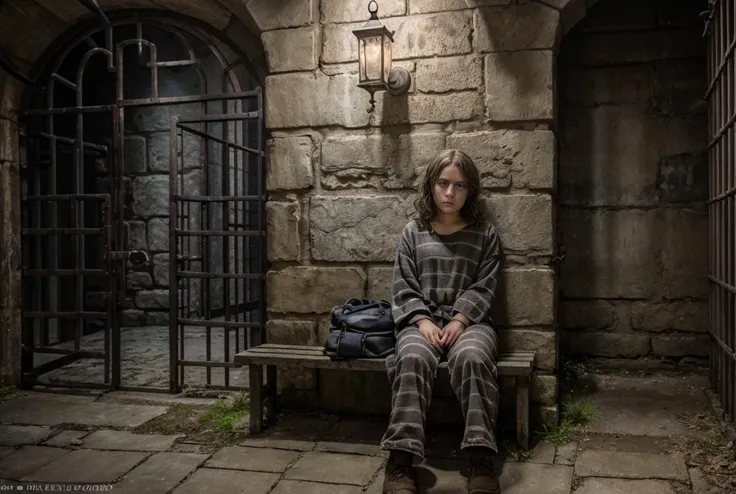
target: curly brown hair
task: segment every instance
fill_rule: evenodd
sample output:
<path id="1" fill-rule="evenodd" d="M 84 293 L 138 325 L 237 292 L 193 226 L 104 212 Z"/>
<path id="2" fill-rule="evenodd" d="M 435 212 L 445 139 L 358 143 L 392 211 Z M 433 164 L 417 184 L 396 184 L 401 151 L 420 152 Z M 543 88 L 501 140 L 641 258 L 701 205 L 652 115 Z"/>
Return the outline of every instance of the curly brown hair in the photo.
<path id="1" fill-rule="evenodd" d="M 453 165 L 459 168 L 465 178 L 468 189 L 467 198 L 460 212 L 461 217 L 470 225 L 485 220 L 485 213 L 480 197 L 480 174 L 473 160 L 465 153 L 456 149 L 449 149 L 443 151 L 431 160 L 423 175 L 419 189 L 419 195 L 415 200 L 414 205 L 420 219 L 428 226 L 437 214 L 437 207 L 433 199 L 433 189 L 444 169 L 448 166 Z"/>

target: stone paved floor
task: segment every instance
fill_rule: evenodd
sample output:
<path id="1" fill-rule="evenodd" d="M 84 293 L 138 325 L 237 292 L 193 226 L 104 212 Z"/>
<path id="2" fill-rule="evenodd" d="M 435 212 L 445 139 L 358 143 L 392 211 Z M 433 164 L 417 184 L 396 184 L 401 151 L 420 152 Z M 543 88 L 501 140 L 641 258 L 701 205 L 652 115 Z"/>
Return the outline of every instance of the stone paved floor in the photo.
<path id="1" fill-rule="evenodd" d="M 217 449 L 190 442 L 182 436 L 132 434 L 129 430 L 165 412 L 170 404 L 192 399 L 144 396 L 145 400 L 157 400 L 158 404 L 130 404 L 142 395 L 127 393 L 87 396 L 29 393 L 0 403 L 0 490 L 19 485 L 49 485 L 63 482 L 110 484 L 112 493 L 190 494 L 217 493 L 278 494 L 380 494 L 385 458 L 377 446 L 385 426 L 385 419 L 325 416 L 285 415 L 282 421 L 262 435 L 247 437 L 240 444 Z M 585 441 L 557 447 L 548 443 L 536 444 L 531 458 L 524 462 L 508 461 L 500 463 L 503 494 L 718 494 L 722 492 L 705 484 L 698 469 L 688 468 L 681 454 L 669 452 L 670 441 L 677 435 L 693 433 L 677 421 L 680 411 L 705 411 L 708 406 L 703 387 L 707 382 L 697 377 L 673 378 L 604 378 L 590 398 L 597 406 L 600 418 Z M 421 492 L 456 494 L 467 492 L 463 457 L 455 453 L 461 431 L 435 428 L 430 434 L 426 460 L 420 467 Z"/>
<path id="2" fill-rule="evenodd" d="M 131 387 L 161 388 L 167 389 L 169 381 L 169 326 L 145 326 L 121 328 L 121 385 Z M 102 360 L 82 359 L 43 375 L 42 380 L 49 383 L 103 383 L 104 369 Z M 184 359 L 202 361 L 207 360 L 207 336 L 205 327 L 186 327 L 184 334 Z M 210 361 L 225 361 L 225 340 L 222 328 L 213 328 L 210 337 Z M 207 383 L 207 369 L 200 367 L 190 367 L 185 370 L 185 386 L 201 386 Z M 81 339 L 80 348 L 87 351 L 104 351 L 104 333 L 100 331 L 85 336 Z M 229 372 L 230 385 L 248 387 L 248 372 L 247 371 Z M 210 371 L 210 384 L 223 386 L 225 369 L 215 368 Z M 242 335 L 236 348 L 235 334 L 231 331 L 229 345 L 228 360 L 231 361 L 238 347 L 242 352 L 243 340 Z M 39 365 L 60 355 L 44 354 L 36 354 L 35 365 Z M 57 345 L 62 348 L 72 348 L 74 343 L 70 341 Z"/>

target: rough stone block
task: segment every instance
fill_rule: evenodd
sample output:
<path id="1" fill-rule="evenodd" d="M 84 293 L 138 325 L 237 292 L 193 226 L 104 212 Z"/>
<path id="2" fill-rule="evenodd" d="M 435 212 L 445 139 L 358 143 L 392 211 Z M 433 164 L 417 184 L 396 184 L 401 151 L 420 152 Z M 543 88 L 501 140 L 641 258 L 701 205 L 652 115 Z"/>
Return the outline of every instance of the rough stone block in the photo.
<path id="1" fill-rule="evenodd" d="M 397 152 L 397 140 L 392 136 L 385 134 L 375 135 L 358 135 L 343 137 L 336 137 L 327 139 L 322 142 L 322 161 L 321 168 L 323 172 L 330 173 L 354 170 L 369 174 L 379 172 L 395 166 L 396 162 L 401 159 Z"/>
<path id="2" fill-rule="evenodd" d="M 532 430 L 544 430 L 544 427 L 553 428 L 559 424 L 559 410 L 557 405 L 540 405 L 536 404 L 530 407 L 531 423 Z"/>
<path id="3" fill-rule="evenodd" d="M 692 153 L 693 154 L 706 153 L 709 139 L 707 131 L 707 112 L 681 116 L 659 116 L 653 117 L 658 134 L 656 143 L 662 156 L 668 156 Z"/>
<path id="4" fill-rule="evenodd" d="M 681 154 L 662 158 L 659 185 L 659 191 L 662 203 L 684 203 L 705 202 L 708 197 L 708 160 L 706 152 L 692 154 Z"/>
<path id="5" fill-rule="evenodd" d="M 452 12 L 396 17 L 381 20 L 388 29 L 394 32 L 394 42 L 392 48 L 392 55 L 394 60 L 465 54 L 471 51 L 470 35 L 472 27 L 471 11 Z M 322 59 L 323 63 L 341 63 L 357 61 L 358 57 L 355 43 L 345 41 L 356 39 L 352 31 L 366 23 L 362 21 L 357 23 L 325 26 Z"/>
<path id="6" fill-rule="evenodd" d="M 286 0 L 275 2 L 272 0 L 247 0 L 247 7 L 261 31 L 266 31 L 287 28 L 306 26 L 312 23 L 315 19 L 316 9 L 315 0 Z"/>
<path id="7" fill-rule="evenodd" d="M 469 120 L 482 116 L 483 110 L 482 98 L 479 92 L 456 92 L 440 94 L 427 94 L 419 93 L 394 97 L 385 92 L 376 95 L 376 115 L 374 121 L 376 125 L 390 125 L 449 122 Z"/>
<path id="8" fill-rule="evenodd" d="M 122 318 L 121 325 L 124 327 L 137 327 L 143 325 L 144 316 L 144 312 L 140 310 L 125 310 L 122 314 Z"/>
<path id="9" fill-rule="evenodd" d="M 630 334 L 599 332 L 587 332 L 565 331 L 563 335 L 563 341 L 569 353 L 573 355 L 581 355 L 607 357 L 640 358 L 648 354 L 650 347 L 650 337 L 642 334 Z"/>
<path id="10" fill-rule="evenodd" d="M 147 167 L 146 139 L 142 136 L 126 136 L 124 139 L 124 163 L 123 167 L 126 174 L 146 173 Z"/>
<path id="11" fill-rule="evenodd" d="M 278 74 L 267 77 L 265 86 L 266 102 L 266 126 L 271 129 L 280 128 L 314 127 L 335 125 L 352 128 L 367 126 L 370 116 L 366 111 L 370 98 L 367 92 L 357 86 L 358 79 L 357 74 L 341 74 L 330 77 L 319 72 L 301 73 Z"/>
<path id="12" fill-rule="evenodd" d="M 297 136 L 299 137 L 278 138 L 269 140 L 267 144 L 267 150 L 269 158 L 269 164 L 267 172 L 267 187 L 268 191 L 283 190 L 303 189 L 313 186 L 313 175 L 312 162 L 314 155 L 314 146 L 312 140 L 309 136 Z"/>
<path id="13" fill-rule="evenodd" d="M 513 7 L 483 8 L 474 11 L 474 48 L 479 52 L 495 52 L 546 49 L 554 49 L 560 36 L 559 11 L 548 6 L 538 3 L 524 3 Z"/>
<path id="14" fill-rule="evenodd" d="M 653 91 L 653 80 L 652 69 L 650 65 L 636 65 L 632 66 L 624 66 L 583 68 L 575 69 L 566 67 L 560 70 L 561 78 L 559 89 L 563 92 L 561 105 L 590 106 L 601 104 L 646 104 L 651 102 Z"/>
<path id="15" fill-rule="evenodd" d="M 142 290 L 136 293 L 135 298 L 136 307 L 140 309 L 169 309 L 169 290 Z"/>
<path id="16" fill-rule="evenodd" d="M 702 27 L 702 22 L 699 22 L 702 12 L 702 6 L 695 2 L 668 2 L 665 0 L 659 0 L 657 7 L 657 19 L 660 26 L 674 27 L 675 26 L 693 26 Z"/>
<path id="17" fill-rule="evenodd" d="M 368 282 L 367 297 L 376 300 L 386 300 L 390 302 L 392 299 L 392 291 L 394 271 L 394 267 L 368 267 Z"/>
<path id="18" fill-rule="evenodd" d="M 665 114 L 683 114 L 706 111 L 707 103 L 703 98 L 708 86 L 706 64 L 706 59 L 704 57 L 693 59 L 659 61 L 654 64 L 654 111 Z"/>
<path id="19" fill-rule="evenodd" d="M 535 372 L 532 376 L 531 383 L 530 398 L 533 403 L 546 404 L 554 404 L 557 397 L 557 377 L 553 375 L 542 374 Z"/>
<path id="20" fill-rule="evenodd" d="M 687 356 L 702 357 L 709 357 L 711 344 L 709 335 L 694 335 L 692 336 L 652 336 L 652 355 L 666 357 L 683 357 Z"/>
<path id="21" fill-rule="evenodd" d="M 447 139 L 447 147 L 463 150 L 473 159 L 481 174 L 481 182 L 484 188 L 509 185 L 505 182 L 511 175 L 515 187 L 535 189 L 554 189 L 555 139 L 553 132 L 544 131 L 501 130 L 450 134 Z"/>
<path id="22" fill-rule="evenodd" d="M 322 147 L 322 184 L 324 188 L 333 190 L 348 189 L 364 187 L 396 189 L 415 187 L 417 179 L 428 162 L 445 148 L 445 134 L 437 132 L 401 134 L 397 137 L 385 134 L 377 135 L 336 137 L 324 141 Z"/>
<path id="23" fill-rule="evenodd" d="M 708 302 L 678 301 L 669 303 L 657 304 L 645 302 L 636 302 L 632 304 L 631 313 L 631 324 L 633 328 L 649 331 L 659 332 L 672 330 L 703 333 L 708 331 Z"/>
<path id="24" fill-rule="evenodd" d="M 315 323 L 311 321 L 275 319 L 267 321 L 266 325 L 267 337 L 268 343 L 274 344 L 297 345 L 315 345 Z"/>
<path id="25" fill-rule="evenodd" d="M 169 251 L 169 237 L 170 233 L 169 228 L 169 218 L 153 218 L 148 223 L 148 244 L 150 251 L 157 252 Z"/>
<path id="26" fill-rule="evenodd" d="M 146 233 L 146 224 L 141 221 L 131 221 L 127 223 L 128 225 L 128 245 L 131 250 L 148 250 L 148 245 Z"/>
<path id="27" fill-rule="evenodd" d="M 624 210 L 614 211 L 563 210 L 558 213 L 560 227 L 566 252 L 566 257 L 561 267 L 561 286 L 563 296 L 573 298 L 648 298 L 656 293 L 659 279 L 659 249 L 662 244 L 661 215 L 659 211 Z M 683 261 L 676 266 L 684 266 Z"/>
<path id="28" fill-rule="evenodd" d="M 285 202 L 278 202 L 270 201 L 266 204 L 267 226 L 268 237 L 267 241 L 268 249 L 268 257 L 270 261 L 283 260 L 298 260 L 300 252 L 299 223 L 301 215 L 299 205 L 297 201 Z"/>
<path id="29" fill-rule="evenodd" d="M 185 133 L 183 137 L 177 139 L 177 169 L 182 170 L 189 170 L 199 168 L 202 161 L 202 139 L 190 133 Z M 170 150 L 171 146 L 169 132 L 163 132 L 151 136 L 149 140 L 149 159 L 148 164 L 150 172 L 159 173 L 170 173 Z"/>
<path id="30" fill-rule="evenodd" d="M 663 135 L 663 127 L 653 122 L 646 107 L 635 105 L 625 105 L 619 106 L 603 105 L 595 108 L 563 112 L 561 119 L 564 123 L 560 139 L 559 178 L 560 198 L 564 205 L 607 206 L 653 206 L 659 203 L 657 192 L 661 154 L 658 143 Z"/>
<path id="31" fill-rule="evenodd" d="M 416 67 L 416 90 L 427 93 L 440 93 L 468 89 L 477 89 L 482 83 L 482 59 L 474 54 L 469 56 L 438 58 L 419 60 Z"/>
<path id="32" fill-rule="evenodd" d="M 502 325 L 518 326 L 529 325 L 545 325 L 552 324 L 555 318 L 554 299 L 554 271 L 547 269 L 506 269 L 501 276 L 498 293 L 493 305 L 492 313 L 495 321 Z M 533 305 L 528 302 L 534 300 Z"/>
<path id="33" fill-rule="evenodd" d="M 361 196 L 355 197 L 315 196 L 310 198 L 310 231 L 312 255 L 314 259 L 326 261 L 393 261 L 401 233 L 414 211 L 411 200 L 393 196 Z"/>
<path id="34" fill-rule="evenodd" d="M 609 302 L 605 300 L 566 300 L 561 303 L 561 326 L 567 329 L 602 329 L 612 327 L 614 323 L 614 306 Z"/>
<path id="35" fill-rule="evenodd" d="M 169 253 L 161 253 L 153 256 L 153 277 L 156 285 L 169 287 L 170 274 Z"/>
<path id="36" fill-rule="evenodd" d="M 127 289 L 131 290 L 135 290 L 151 288 L 153 286 L 153 282 L 150 274 L 145 272 L 130 272 L 126 274 L 126 281 Z"/>
<path id="37" fill-rule="evenodd" d="M 708 294 L 708 245 L 707 238 L 708 226 L 706 212 L 699 210 L 684 210 L 667 208 L 664 214 L 665 226 L 662 239 L 662 279 L 664 287 L 663 293 L 665 298 L 672 299 L 692 297 L 697 298 L 706 298 Z"/>
<path id="38" fill-rule="evenodd" d="M 169 317 L 170 315 L 168 311 L 164 312 L 160 311 L 150 311 L 145 313 L 145 326 L 164 326 L 169 324 Z"/>
<path id="39" fill-rule="evenodd" d="M 554 117 L 554 77 L 553 73 L 554 57 L 552 50 L 531 50 L 527 51 L 493 53 L 486 56 L 485 71 L 486 93 L 486 109 L 488 119 L 492 121 L 551 121 Z"/>
<path id="40" fill-rule="evenodd" d="M 164 175 L 152 175 L 154 176 L 137 177 L 133 183 L 133 207 L 136 215 L 143 217 L 162 216 L 169 216 L 169 177 Z"/>
<path id="41" fill-rule="evenodd" d="M 501 351 L 533 351 L 536 353 L 535 360 L 535 368 L 550 371 L 555 369 L 557 364 L 556 336 L 553 331 L 528 330 L 513 328 L 505 328 L 497 331 L 499 338 Z"/>
<path id="42" fill-rule="evenodd" d="M 513 0 L 409 0 L 409 13 L 413 14 L 448 11 L 459 10 L 484 6 L 507 5 L 511 4 Z"/>
<path id="43" fill-rule="evenodd" d="M 536 253 L 540 255 L 548 255 L 552 253 L 553 245 L 552 203 L 550 195 L 515 195 L 491 194 L 484 197 L 489 219 L 495 226 L 499 234 L 505 253 Z"/>
<path id="44" fill-rule="evenodd" d="M 318 313 L 328 313 L 332 307 L 343 304 L 349 298 L 362 298 L 365 292 L 366 278 L 364 270 L 351 267 L 309 267 L 291 267 L 278 271 L 270 271 L 267 275 L 267 305 L 269 310 L 273 312 Z M 309 297 L 300 296 L 305 293 L 313 294 Z"/>
<path id="45" fill-rule="evenodd" d="M 705 41 L 702 37 L 702 29 L 681 28 L 669 30 L 590 34 L 585 36 L 581 42 L 571 44 L 567 52 L 568 60 L 574 60 L 576 65 L 583 66 L 599 66 L 622 65 L 638 63 L 650 63 L 656 60 L 661 60 L 702 57 L 706 50 Z M 615 46 L 615 51 L 609 48 Z"/>
<path id="46" fill-rule="evenodd" d="M 271 73 L 306 70 L 313 70 L 317 68 L 319 59 L 319 47 L 320 41 L 319 32 L 316 27 L 304 27 L 306 28 L 287 29 L 264 32 L 261 37 Z"/>
<path id="47" fill-rule="evenodd" d="M 330 23 L 367 22 L 369 15 L 367 8 L 367 3 L 362 0 L 322 0 L 321 5 L 321 11 L 322 17 L 325 23 Z M 406 13 L 406 0 L 384 0 L 379 5 L 378 15 L 382 20 L 388 17 L 400 16 Z"/>

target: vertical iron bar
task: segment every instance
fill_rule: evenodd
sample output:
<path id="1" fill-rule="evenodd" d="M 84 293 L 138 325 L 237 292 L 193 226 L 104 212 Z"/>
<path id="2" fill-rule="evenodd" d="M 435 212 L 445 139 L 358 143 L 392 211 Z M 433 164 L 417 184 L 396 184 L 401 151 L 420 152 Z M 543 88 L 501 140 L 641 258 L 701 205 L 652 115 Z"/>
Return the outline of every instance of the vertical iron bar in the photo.
<path id="1" fill-rule="evenodd" d="M 178 288 L 178 276 L 176 260 L 178 256 L 178 247 L 176 233 L 178 215 L 177 194 L 177 140 L 178 116 L 173 116 L 171 120 L 170 135 L 170 151 L 169 155 L 170 163 L 170 177 L 169 240 L 170 257 L 169 268 L 169 306 L 169 331 L 170 371 L 170 393 L 179 392 L 177 336 L 178 310 L 177 302 Z"/>
<path id="2" fill-rule="evenodd" d="M 222 196 L 230 196 L 229 146 L 220 143 L 221 151 Z M 224 319 L 229 322 L 231 320 L 230 311 L 231 302 L 230 293 L 230 281 L 227 277 L 223 277 Z M 230 236 L 224 236 L 222 239 L 223 255 L 223 273 L 230 273 L 230 266 L 231 248 Z M 222 204 L 222 231 L 227 232 L 230 228 L 230 211 L 231 201 L 224 201 Z M 229 343 L 230 331 L 226 324 L 223 328 L 224 361 L 229 361 Z M 221 128 L 222 132 L 221 137 L 223 141 L 228 142 L 229 134 L 229 122 L 221 122 Z M 229 386 L 229 369 L 225 367 L 224 372 L 225 387 Z M 227 114 L 227 101 L 223 100 L 221 103 L 222 114 Z M 223 89 L 226 90 L 225 85 L 225 79 L 223 79 Z"/>
<path id="3" fill-rule="evenodd" d="M 259 253 L 258 274 L 264 275 L 267 265 L 266 240 L 265 203 L 264 199 L 265 195 L 265 178 L 262 148 L 264 119 L 263 96 L 260 85 L 257 90 L 258 125 L 257 132 L 258 146 L 257 163 L 258 185 L 258 221 L 259 229 L 261 234 L 259 240 Z M 266 293 L 265 280 L 265 276 L 259 277 L 259 319 L 260 339 L 261 343 L 266 341 L 265 325 L 266 325 L 266 304 L 265 297 Z"/>

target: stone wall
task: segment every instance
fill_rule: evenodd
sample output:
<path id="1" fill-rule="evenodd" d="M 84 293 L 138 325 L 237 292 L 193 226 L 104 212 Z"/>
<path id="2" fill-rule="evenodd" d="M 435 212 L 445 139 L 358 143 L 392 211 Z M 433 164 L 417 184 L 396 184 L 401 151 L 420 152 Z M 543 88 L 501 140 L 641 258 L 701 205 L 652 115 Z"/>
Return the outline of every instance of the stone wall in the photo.
<path id="1" fill-rule="evenodd" d="M 706 364 L 709 353 L 707 285 L 707 157 L 706 52 L 699 12 L 706 10 L 705 2 L 682 0 L 671 2 L 603 0 L 564 39 L 560 54 L 560 84 L 559 239 L 566 255 L 561 271 L 561 320 L 564 348 L 572 355 L 586 355 L 599 365 L 641 368 L 685 368 Z"/>
<path id="2" fill-rule="evenodd" d="M 267 125 L 273 135 L 268 144 L 268 239 L 271 268 L 267 277 L 268 339 L 276 343 L 321 344 L 329 328 L 329 309 L 351 297 L 390 298 L 392 266 L 400 232 L 412 215 L 417 180 L 428 160 L 443 148 L 459 148 L 469 153 L 481 169 L 484 199 L 501 235 L 506 261 L 495 313 L 503 349 L 537 351 L 532 396 L 535 416 L 547 423 L 556 420 L 557 366 L 553 209 L 555 152 L 554 117 L 554 48 L 560 34 L 558 10 L 541 4 L 506 1 L 426 0 L 392 0 L 380 2 L 379 17 L 395 34 L 394 61 L 412 74 L 410 94 L 395 97 L 378 93 L 375 113 L 367 113 L 369 95 L 357 87 L 357 43 L 351 31 L 367 21 L 367 1 L 319 1 L 319 13 L 276 23 L 262 35 L 272 73 L 266 80 Z M 325 371 L 287 376 L 281 384 L 287 396 L 330 410 L 387 412 L 389 387 L 385 376 Z M 433 409 L 443 408 L 441 393 Z"/>

